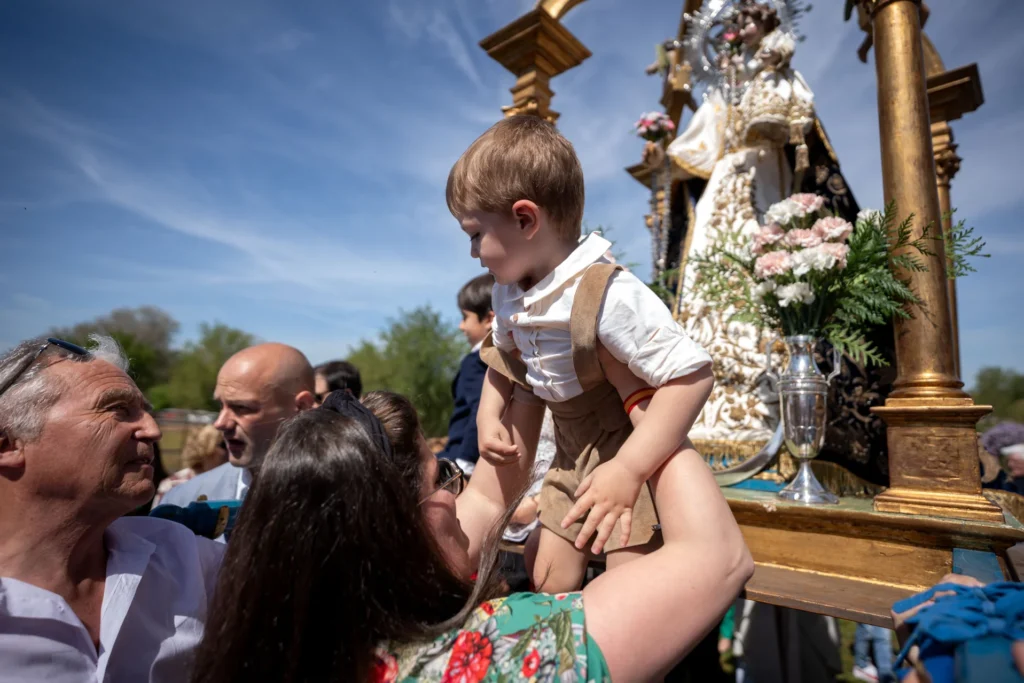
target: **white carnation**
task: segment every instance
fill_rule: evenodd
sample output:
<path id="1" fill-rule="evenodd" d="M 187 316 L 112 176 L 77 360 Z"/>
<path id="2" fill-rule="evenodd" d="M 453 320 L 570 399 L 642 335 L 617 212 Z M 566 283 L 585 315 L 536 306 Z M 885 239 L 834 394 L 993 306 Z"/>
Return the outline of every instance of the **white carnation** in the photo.
<path id="1" fill-rule="evenodd" d="M 868 222 L 881 221 L 882 217 L 882 213 L 874 209 L 863 209 L 857 213 L 856 222 L 860 223 L 863 221 Z"/>
<path id="2" fill-rule="evenodd" d="M 761 300 L 767 294 L 776 290 L 776 284 L 774 280 L 768 279 L 755 286 L 752 290 L 752 295 L 755 300 Z"/>
<path id="3" fill-rule="evenodd" d="M 781 226 L 785 226 L 796 217 L 803 215 L 802 210 L 791 200 L 787 198 L 772 205 L 765 214 L 764 218 L 766 223 L 775 223 Z"/>
<path id="4" fill-rule="evenodd" d="M 804 275 L 813 270 L 822 271 L 828 270 L 836 265 L 838 257 L 824 249 L 820 245 L 815 247 L 807 248 L 799 250 L 791 254 L 793 269 L 793 274 L 799 277 Z"/>
<path id="5" fill-rule="evenodd" d="M 775 291 L 781 307 L 786 307 L 793 303 L 803 303 L 810 304 L 815 300 L 815 296 L 808 283 L 799 282 L 778 287 Z"/>

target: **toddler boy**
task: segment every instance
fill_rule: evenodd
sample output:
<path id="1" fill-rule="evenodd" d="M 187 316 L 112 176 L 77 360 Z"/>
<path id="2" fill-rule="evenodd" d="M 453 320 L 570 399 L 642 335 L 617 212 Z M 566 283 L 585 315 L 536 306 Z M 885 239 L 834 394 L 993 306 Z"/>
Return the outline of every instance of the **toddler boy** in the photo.
<path id="1" fill-rule="evenodd" d="M 471 240 L 471 255 L 492 273 L 496 282 L 492 300 L 495 316 L 492 334 L 482 343 L 481 358 L 488 366 L 478 413 L 480 455 L 499 466 L 515 464 L 523 453 L 521 434 L 535 434 L 546 403 L 555 422 L 557 454 L 542 488 L 540 504 L 541 536 L 532 572 L 535 588 L 545 592 L 574 591 L 581 584 L 589 557 L 583 546 L 596 533 L 590 552 L 608 551 L 609 568 L 650 550 L 658 519 L 645 481 L 682 446 L 712 387 L 711 357 L 685 334 L 662 302 L 646 285 L 608 260 L 609 242 L 595 233 L 580 241 L 584 196 L 583 170 L 571 145 L 552 125 L 534 116 L 515 116 L 496 123 L 467 149 L 450 172 L 446 193 L 449 208 Z M 519 417 L 502 422 L 512 398 L 519 403 L 537 403 L 536 409 L 510 411 Z M 645 406 L 645 416 L 634 431 L 628 413 L 639 404 Z"/>

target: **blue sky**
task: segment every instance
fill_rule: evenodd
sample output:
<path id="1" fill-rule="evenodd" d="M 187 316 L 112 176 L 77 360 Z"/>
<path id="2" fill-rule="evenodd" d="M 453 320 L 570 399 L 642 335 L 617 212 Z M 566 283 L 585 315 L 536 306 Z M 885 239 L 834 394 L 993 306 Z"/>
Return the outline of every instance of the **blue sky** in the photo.
<path id="1" fill-rule="evenodd" d="M 52 327 L 88 319 L 122 306 L 158 305 L 183 323 L 179 341 L 194 337 L 200 322 L 217 320 L 303 349 L 314 363 L 344 355 L 351 344 L 376 334 L 397 311 L 428 303 L 456 319 L 454 292 L 480 270 L 443 200 L 447 171 L 464 148 L 499 116 L 514 78 L 476 46 L 478 41 L 531 7 L 528 0 L 384 0 L 373 2 L 235 0 L 165 3 L 92 3 L 13 0 L 0 6 L 0 285 L 0 349 Z M 954 204 L 988 241 L 992 257 L 959 287 L 965 377 L 992 363 L 1024 370 L 1018 342 L 1024 335 L 1024 238 L 1020 178 L 1024 177 L 1024 96 L 1018 88 L 1024 45 L 1013 32 L 991 29 L 1021 24 L 1024 6 L 1015 0 L 972 4 L 935 0 L 928 28 L 948 67 L 978 62 L 987 102 L 953 127 L 964 161 L 953 187 Z M 563 23 L 594 53 L 583 65 L 553 80 L 560 128 L 578 148 L 587 180 L 587 223 L 614 227 L 610 237 L 646 272 L 650 245 L 642 222 L 649 193 L 622 170 L 639 159 L 642 144 L 630 132 L 637 114 L 658 107 L 659 82 L 642 74 L 656 42 L 670 36 L 678 25 L 681 1 L 589 1 L 570 12 Z M 815 90 L 818 109 L 861 206 L 880 206 L 881 192 L 874 64 L 861 65 L 854 54 L 863 34 L 841 20 L 841 4 L 823 1 L 806 17 L 795 63 Z"/>

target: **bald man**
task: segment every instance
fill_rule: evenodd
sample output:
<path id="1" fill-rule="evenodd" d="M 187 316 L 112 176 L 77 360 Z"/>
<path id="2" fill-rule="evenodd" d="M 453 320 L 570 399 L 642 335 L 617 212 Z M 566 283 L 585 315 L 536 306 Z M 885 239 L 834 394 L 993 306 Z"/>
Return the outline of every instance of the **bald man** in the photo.
<path id="1" fill-rule="evenodd" d="M 214 396 L 222 407 L 214 425 L 224 436 L 230 462 L 172 488 L 161 500 L 161 504 L 186 505 L 204 496 L 209 500 L 242 500 L 273 442 L 281 423 L 298 412 L 314 407 L 315 382 L 313 369 L 304 355 L 292 347 L 276 343 L 267 343 L 244 349 L 230 358 L 219 371 Z"/>

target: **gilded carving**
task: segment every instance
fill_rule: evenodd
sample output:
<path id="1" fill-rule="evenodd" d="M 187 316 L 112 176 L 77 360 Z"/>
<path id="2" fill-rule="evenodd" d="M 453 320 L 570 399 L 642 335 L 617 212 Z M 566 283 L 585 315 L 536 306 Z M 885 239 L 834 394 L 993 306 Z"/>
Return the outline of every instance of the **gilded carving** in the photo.
<path id="1" fill-rule="evenodd" d="M 957 145 L 951 142 L 948 146 L 941 150 L 936 149 L 935 154 L 937 180 L 941 184 L 949 185 L 952 180 L 960 169 L 961 157 L 956 153 Z"/>

